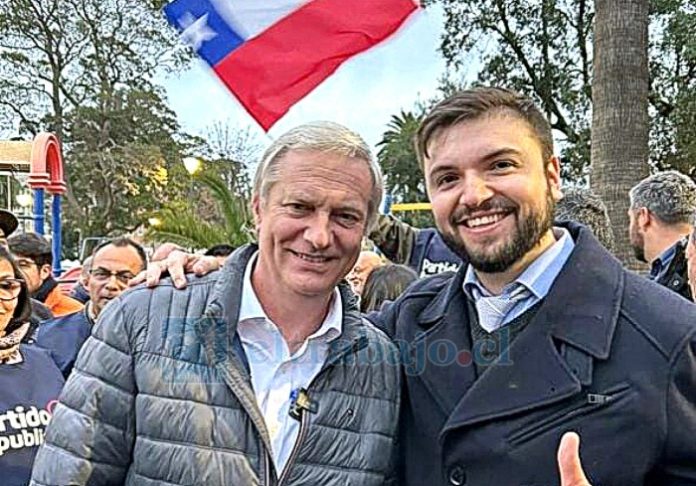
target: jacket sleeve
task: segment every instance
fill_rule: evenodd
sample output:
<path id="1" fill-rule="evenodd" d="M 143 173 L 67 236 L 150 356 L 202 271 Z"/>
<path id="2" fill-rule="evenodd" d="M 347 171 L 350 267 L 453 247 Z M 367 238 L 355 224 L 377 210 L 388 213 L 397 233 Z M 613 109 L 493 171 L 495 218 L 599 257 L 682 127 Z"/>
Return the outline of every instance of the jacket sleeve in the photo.
<path id="1" fill-rule="evenodd" d="M 409 265 L 412 254 L 418 229 L 411 226 L 390 215 L 386 215 L 380 214 L 376 227 L 370 232 L 369 237 L 386 257 L 394 263 Z"/>
<path id="2" fill-rule="evenodd" d="M 659 466 L 658 479 L 654 484 L 658 484 L 666 486 L 675 486 L 696 485 L 696 338 L 692 335 L 686 345 L 676 358 L 672 366 L 671 378 L 667 394 L 666 413 L 667 433 L 663 456 Z"/>
<path id="3" fill-rule="evenodd" d="M 136 388 L 134 379 L 131 325 L 124 316 L 123 305 L 118 299 L 105 308 L 92 333 L 79 354 L 75 367 L 62 392 L 51 421 L 46 431 L 45 442 L 38 452 L 34 465 L 31 485 L 39 486 L 54 485 L 120 485 L 124 483 L 131 459 L 135 429 L 134 412 Z"/>

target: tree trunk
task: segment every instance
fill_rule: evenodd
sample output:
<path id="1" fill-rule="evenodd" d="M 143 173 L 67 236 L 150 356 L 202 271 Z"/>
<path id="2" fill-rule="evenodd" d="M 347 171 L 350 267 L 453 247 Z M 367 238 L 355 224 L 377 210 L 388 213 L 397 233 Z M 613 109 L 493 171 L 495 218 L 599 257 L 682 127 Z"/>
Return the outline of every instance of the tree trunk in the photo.
<path id="1" fill-rule="evenodd" d="M 591 164 L 590 181 L 592 189 L 605 200 L 615 234 L 617 257 L 630 268 L 640 270 L 644 268 L 634 257 L 628 238 L 628 227 L 629 189 L 649 174 L 648 157 L 648 139 L 649 135 L 648 102 L 649 79 L 648 62 L 648 42 L 649 0 L 595 0 L 594 57 L 594 80 L 592 89 L 593 109 L 591 143 Z"/>

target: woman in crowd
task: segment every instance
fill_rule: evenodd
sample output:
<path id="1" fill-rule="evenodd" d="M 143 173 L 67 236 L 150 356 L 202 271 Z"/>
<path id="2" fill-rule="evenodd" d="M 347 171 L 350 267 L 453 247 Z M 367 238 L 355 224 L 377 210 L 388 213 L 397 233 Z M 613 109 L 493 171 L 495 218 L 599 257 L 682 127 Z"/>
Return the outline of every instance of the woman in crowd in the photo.
<path id="1" fill-rule="evenodd" d="M 388 264 L 373 270 L 369 275 L 365 283 L 360 302 L 360 308 L 362 313 L 366 313 L 379 310 L 384 301 L 393 300 L 399 297 L 404 290 L 414 281 L 418 278 L 416 272 L 407 266 L 399 264 Z"/>
<path id="2" fill-rule="evenodd" d="M 43 441 L 45 428 L 50 419 L 52 411 L 64 382 L 62 374 L 47 351 L 31 343 L 31 308 L 26 284 L 18 267 L 7 251 L 0 246 L 0 477 L 0 483 L 4 486 L 18 486 L 29 484 L 32 465 L 36 452 Z"/>

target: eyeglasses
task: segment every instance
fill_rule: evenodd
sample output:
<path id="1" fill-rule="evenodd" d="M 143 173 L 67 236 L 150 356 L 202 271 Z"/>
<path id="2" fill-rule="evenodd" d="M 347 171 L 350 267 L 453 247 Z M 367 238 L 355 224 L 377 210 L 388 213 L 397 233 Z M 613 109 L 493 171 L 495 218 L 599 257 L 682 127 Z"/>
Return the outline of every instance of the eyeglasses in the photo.
<path id="1" fill-rule="evenodd" d="M 16 299 L 19 295 L 24 285 L 24 280 L 20 279 L 8 278 L 9 279 L 0 280 L 0 301 L 10 301 Z"/>
<path id="2" fill-rule="evenodd" d="M 129 280 L 130 280 L 136 276 L 131 271 L 112 271 L 102 268 L 97 268 L 90 271 L 91 277 L 98 281 L 105 282 L 111 279 L 112 276 L 116 278 L 119 282 L 123 284 L 127 284 Z"/>

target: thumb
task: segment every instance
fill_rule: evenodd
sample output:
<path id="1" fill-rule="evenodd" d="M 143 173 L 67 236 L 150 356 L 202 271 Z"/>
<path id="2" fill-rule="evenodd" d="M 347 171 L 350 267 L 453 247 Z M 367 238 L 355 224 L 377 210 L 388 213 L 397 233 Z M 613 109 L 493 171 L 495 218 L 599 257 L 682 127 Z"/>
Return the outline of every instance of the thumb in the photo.
<path id="1" fill-rule="evenodd" d="M 558 449 L 557 458 L 561 479 L 561 486 L 591 486 L 583 471 L 579 453 L 580 438 L 578 434 L 574 432 L 568 432 L 563 435 Z"/>

